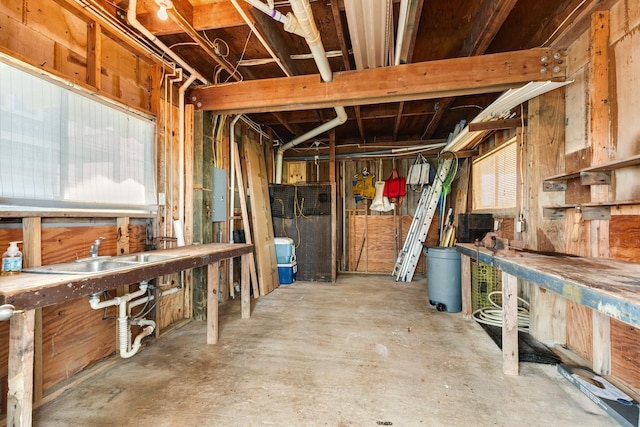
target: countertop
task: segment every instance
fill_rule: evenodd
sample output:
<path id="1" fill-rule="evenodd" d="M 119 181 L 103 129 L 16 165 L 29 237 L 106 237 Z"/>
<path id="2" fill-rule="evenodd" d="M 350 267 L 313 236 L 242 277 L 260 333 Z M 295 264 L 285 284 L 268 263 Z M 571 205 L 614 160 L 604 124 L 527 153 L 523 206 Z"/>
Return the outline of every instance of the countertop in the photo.
<path id="1" fill-rule="evenodd" d="M 14 305 L 17 310 L 33 309 L 87 296 L 91 294 L 113 289 L 119 286 L 137 283 L 160 276 L 207 265 L 221 260 L 240 256 L 253 251 L 253 244 L 238 244 L 210 243 L 212 244 L 193 245 L 176 248 L 153 251 L 152 254 L 164 254 L 178 256 L 171 259 L 140 264 L 115 271 L 84 274 L 44 274 L 23 272 L 17 275 L 5 276 L 0 276 L 0 305 L 7 303 Z"/>
<path id="2" fill-rule="evenodd" d="M 467 256 L 493 266 L 508 274 L 521 278 L 557 293 L 570 300 L 592 308 L 609 316 L 635 326 L 640 326 L 640 264 L 616 259 L 581 257 L 558 254 L 543 254 L 523 251 L 520 257 L 514 256 L 504 257 L 494 256 L 492 252 L 484 248 L 477 249 L 474 244 L 457 244 L 457 250 Z"/>

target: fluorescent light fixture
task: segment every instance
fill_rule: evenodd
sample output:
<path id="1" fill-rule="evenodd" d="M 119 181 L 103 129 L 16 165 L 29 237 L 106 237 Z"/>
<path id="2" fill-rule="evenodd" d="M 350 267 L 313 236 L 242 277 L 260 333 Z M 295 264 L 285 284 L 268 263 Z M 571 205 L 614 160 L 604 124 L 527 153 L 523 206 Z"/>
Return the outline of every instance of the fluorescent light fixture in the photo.
<path id="1" fill-rule="evenodd" d="M 531 82 L 519 88 L 509 90 L 505 92 L 496 100 L 471 121 L 471 123 L 478 123 L 499 115 L 504 112 L 508 111 L 529 100 L 550 91 L 574 82 L 572 80 L 561 82 L 549 81 Z M 452 151 L 454 152 L 473 148 L 487 132 L 483 131 L 470 131 L 467 125 L 455 138 L 448 143 L 442 151 Z"/>

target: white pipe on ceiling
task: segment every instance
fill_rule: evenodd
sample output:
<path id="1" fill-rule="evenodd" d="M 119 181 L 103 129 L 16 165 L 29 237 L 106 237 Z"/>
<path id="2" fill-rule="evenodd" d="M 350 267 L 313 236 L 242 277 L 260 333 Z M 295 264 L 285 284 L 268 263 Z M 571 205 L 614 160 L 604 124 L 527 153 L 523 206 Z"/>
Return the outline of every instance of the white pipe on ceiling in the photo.
<path id="1" fill-rule="evenodd" d="M 314 20 L 310 4 L 307 0 L 290 0 L 293 13 L 293 17 L 287 14 L 289 25 L 285 25 L 285 30 L 291 32 L 304 36 L 310 49 L 323 81 L 327 82 L 331 82 L 333 78 L 333 74 L 331 69 L 321 40 L 320 35 Z M 275 181 L 279 185 L 282 181 L 282 170 L 283 156 L 285 151 L 303 142 L 340 125 L 346 122 L 348 117 L 344 107 L 339 106 L 335 108 L 337 117 L 279 147 L 276 157 L 276 174 Z M 277 16 L 282 17 L 283 15 L 276 11 L 272 11 L 268 6 L 258 0 L 245 0 L 270 16 Z"/>
<path id="2" fill-rule="evenodd" d="M 157 46 L 190 74 L 193 75 L 204 84 L 209 84 L 208 80 L 199 73 L 185 61 L 177 55 L 137 20 L 137 0 L 129 0 L 129 5 L 127 11 L 127 20 L 129 24 L 139 31 L 153 43 Z"/>
<path id="3" fill-rule="evenodd" d="M 257 31 L 251 19 L 247 16 L 245 12 L 240 6 L 236 0 L 231 0 L 231 2 L 241 16 L 245 22 L 256 36 L 263 46 L 268 52 L 269 54 L 278 65 L 284 73 L 288 78 L 290 75 L 275 52 L 274 52 L 269 43 L 262 37 L 261 33 Z M 257 0 L 245 0 L 250 4 L 266 13 L 270 16 L 273 15 L 262 10 L 258 4 L 264 5 L 261 1 Z"/>

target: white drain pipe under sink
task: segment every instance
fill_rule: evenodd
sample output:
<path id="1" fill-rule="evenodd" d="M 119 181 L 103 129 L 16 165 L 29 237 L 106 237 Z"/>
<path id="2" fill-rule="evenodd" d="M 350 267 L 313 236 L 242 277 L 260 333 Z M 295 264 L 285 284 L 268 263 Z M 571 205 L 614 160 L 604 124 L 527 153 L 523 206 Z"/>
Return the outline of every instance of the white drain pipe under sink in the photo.
<path id="1" fill-rule="evenodd" d="M 129 319 L 127 305 L 131 301 L 143 295 L 147 292 L 148 282 L 141 282 L 137 291 L 105 301 L 100 301 L 100 293 L 90 295 L 89 300 L 90 306 L 94 309 L 100 309 L 112 306 L 118 305 L 118 313 L 117 324 L 119 344 L 119 350 L 121 358 L 129 358 L 136 354 L 140 348 L 142 339 L 152 334 L 155 329 L 155 322 L 147 319 Z M 140 326 L 144 326 L 143 331 L 138 334 L 131 345 L 131 334 L 130 327 L 132 323 Z"/>

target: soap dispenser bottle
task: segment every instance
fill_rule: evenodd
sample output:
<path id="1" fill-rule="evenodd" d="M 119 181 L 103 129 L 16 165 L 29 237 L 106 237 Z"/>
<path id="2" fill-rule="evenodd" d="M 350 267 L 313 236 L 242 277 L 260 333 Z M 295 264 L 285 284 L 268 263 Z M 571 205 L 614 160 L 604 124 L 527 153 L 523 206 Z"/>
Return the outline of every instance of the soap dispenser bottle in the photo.
<path id="1" fill-rule="evenodd" d="M 1 274 L 4 275 L 17 274 L 21 272 L 22 268 L 22 253 L 19 249 L 17 245 L 19 243 L 23 243 L 20 241 L 10 242 L 9 246 L 2 256 L 2 270 Z"/>

